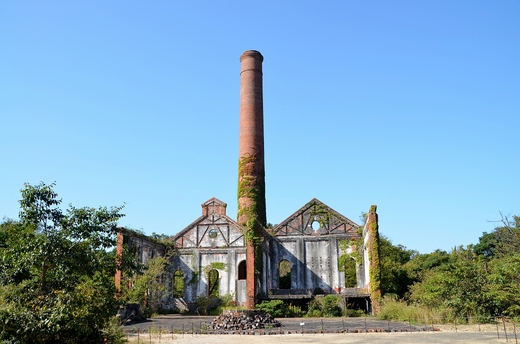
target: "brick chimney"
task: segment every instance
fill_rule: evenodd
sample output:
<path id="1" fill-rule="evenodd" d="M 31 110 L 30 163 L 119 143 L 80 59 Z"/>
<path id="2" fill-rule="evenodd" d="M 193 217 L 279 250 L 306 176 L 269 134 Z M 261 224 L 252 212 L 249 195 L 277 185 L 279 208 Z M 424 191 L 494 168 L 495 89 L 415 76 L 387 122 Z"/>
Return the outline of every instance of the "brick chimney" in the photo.
<path id="1" fill-rule="evenodd" d="M 247 283 L 247 308 L 254 309 L 256 292 L 256 280 L 255 271 L 259 271 L 260 267 L 255 267 L 255 262 L 262 259 L 260 245 L 263 229 L 266 225 L 265 182 L 264 153 L 263 106 L 262 73 L 263 56 L 256 50 L 248 50 L 240 56 L 241 65 L 240 78 L 240 128 L 238 182 L 238 207 L 237 222 L 246 228 L 245 234 L 247 251 L 247 257 L 246 261 L 247 271 L 246 279 Z M 255 261 L 255 251 L 258 256 Z"/>

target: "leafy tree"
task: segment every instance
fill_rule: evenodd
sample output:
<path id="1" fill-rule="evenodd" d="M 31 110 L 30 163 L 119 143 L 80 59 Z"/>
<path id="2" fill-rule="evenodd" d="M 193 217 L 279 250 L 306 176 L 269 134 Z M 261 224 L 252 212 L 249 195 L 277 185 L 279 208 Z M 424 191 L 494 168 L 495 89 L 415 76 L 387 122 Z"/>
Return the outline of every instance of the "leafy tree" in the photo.
<path id="1" fill-rule="evenodd" d="M 493 232 L 490 233 L 484 232 L 482 237 L 480 237 L 479 242 L 474 248 L 476 254 L 486 257 L 486 258 L 501 257 L 508 255 L 514 254 L 520 251 L 520 216 L 513 216 L 512 219 L 506 216 L 502 215 L 501 226 L 496 227 Z"/>
<path id="2" fill-rule="evenodd" d="M 21 208 L 18 221 L 4 221 L 0 227 L 0 340 L 11 343 L 102 343 L 105 339 L 112 341 L 106 331 L 116 310 L 115 290 L 113 280 L 115 269 L 115 257 L 107 253 L 107 249 L 114 246 L 117 229 L 117 221 L 124 215 L 120 213 L 122 207 L 106 208 L 76 208 L 70 205 L 65 213 L 59 207 L 61 200 L 53 189 L 55 184 L 46 185 L 41 183 L 36 186 L 25 184 L 22 190 Z"/>
<path id="3" fill-rule="evenodd" d="M 454 249 L 451 255 L 450 262 L 441 265 L 425 273 L 421 281 L 414 284 L 411 288 L 411 300 L 432 308 L 448 309 L 457 316 L 473 316 L 489 314 L 489 300 L 484 293 L 484 289 L 486 282 L 486 274 L 483 264 L 477 260 L 473 258 L 472 247 L 464 248 L 460 247 Z"/>
<path id="4" fill-rule="evenodd" d="M 169 263 L 169 256 L 158 256 L 148 260 L 147 264 L 141 264 L 140 271 L 132 275 L 123 285 L 124 286 L 130 285 L 130 287 L 122 291 L 124 301 L 131 303 L 138 303 L 141 307 L 144 316 L 150 316 L 153 312 L 161 310 L 161 300 L 166 290 L 166 286 L 164 280 L 163 280 L 166 273 L 166 268 Z"/>
<path id="5" fill-rule="evenodd" d="M 406 247 L 399 245 L 393 245 L 389 239 L 384 236 L 380 236 L 380 254 L 382 278 L 381 282 L 381 286 L 383 294 L 394 294 L 401 298 L 405 296 L 408 290 L 408 287 L 413 283 L 413 279 L 409 276 L 405 266 L 417 253 L 416 251 L 406 249 Z"/>
<path id="6" fill-rule="evenodd" d="M 445 251 L 441 250 L 437 250 L 433 252 L 426 254 L 418 254 L 413 257 L 410 261 L 406 263 L 405 268 L 408 272 L 408 275 L 412 278 L 414 282 L 420 281 L 423 279 L 424 275 L 428 273 L 433 269 L 448 263 L 454 258 Z"/>
<path id="7" fill-rule="evenodd" d="M 479 239 L 479 243 L 474 246 L 474 251 L 477 255 L 482 256 L 486 258 L 492 258 L 496 255 L 497 249 L 497 236 L 495 232 L 490 233 L 484 232 L 482 236 Z"/>
<path id="8" fill-rule="evenodd" d="M 489 263 L 489 273 L 486 277 L 487 283 L 484 287 L 484 292 L 486 296 L 490 301 L 490 315 L 501 314 L 512 316 L 520 316 L 520 253 L 498 259 L 495 259 Z"/>

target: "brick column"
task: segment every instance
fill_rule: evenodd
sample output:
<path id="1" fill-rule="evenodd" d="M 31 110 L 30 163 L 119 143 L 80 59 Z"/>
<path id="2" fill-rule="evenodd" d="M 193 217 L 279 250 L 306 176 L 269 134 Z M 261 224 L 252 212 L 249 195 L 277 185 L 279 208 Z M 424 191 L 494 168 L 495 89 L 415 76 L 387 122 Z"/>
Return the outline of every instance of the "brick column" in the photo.
<path id="1" fill-rule="evenodd" d="M 371 298 L 373 312 L 374 316 L 379 314 L 381 306 L 381 276 L 380 253 L 380 243 L 378 222 L 377 205 L 372 205 L 367 216 L 368 235 L 369 235 L 368 245 L 369 263 L 369 271 L 370 279 L 369 286 Z"/>
<path id="2" fill-rule="evenodd" d="M 120 292 L 121 281 L 122 277 L 122 272 L 120 269 L 122 263 L 123 245 L 124 240 L 123 235 L 123 234 L 120 229 L 117 235 L 116 257 L 116 270 L 114 283 L 115 283 L 116 292 Z"/>
<path id="3" fill-rule="evenodd" d="M 250 50 L 243 53 L 240 57 L 241 64 L 240 79 L 240 129 L 239 152 L 238 191 L 238 207 L 237 222 L 245 228 L 246 247 L 246 258 L 247 274 L 246 278 L 247 288 L 247 307 L 253 309 L 255 304 L 256 288 L 255 271 L 261 271 L 261 263 L 262 257 L 255 256 L 255 248 L 261 241 L 261 232 L 266 223 L 265 186 L 264 151 L 263 104 L 262 75 L 262 67 L 263 57 L 258 51 Z"/>

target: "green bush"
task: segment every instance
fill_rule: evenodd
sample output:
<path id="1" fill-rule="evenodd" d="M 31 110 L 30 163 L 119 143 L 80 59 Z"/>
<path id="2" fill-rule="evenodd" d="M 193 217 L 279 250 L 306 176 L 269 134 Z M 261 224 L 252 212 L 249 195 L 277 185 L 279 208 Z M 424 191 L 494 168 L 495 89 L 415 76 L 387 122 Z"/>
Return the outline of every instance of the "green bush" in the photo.
<path id="1" fill-rule="evenodd" d="M 339 306 L 340 297 L 336 295 L 328 295 L 323 297 L 316 297 L 309 303 L 308 310 L 306 317 L 338 317 L 342 316 L 342 310 Z"/>
<path id="2" fill-rule="evenodd" d="M 339 306 L 338 304 L 340 299 L 339 296 L 333 295 L 328 295 L 322 298 L 322 309 L 325 317 L 338 317 L 342 316 L 342 310 Z"/>
<path id="3" fill-rule="evenodd" d="M 196 300 L 197 308 L 197 312 L 202 315 L 207 315 L 209 310 L 209 305 L 210 307 L 211 302 L 210 298 L 201 295 L 197 297 L 197 302 Z"/>
<path id="4" fill-rule="evenodd" d="M 286 309 L 287 309 L 283 301 L 281 300 L 273 300 L 269 301 L 263 301 L 259 304 L 256 305 L 256 309 L 262 310 L 270 314 L 274 317 L 282 317 L 286 316 Z"/>
<path id="5" fill-rule="evenodd" d="M 285 316 L 288 317 L 300 317 L 304 315 L 305 314 L 304 311 L 302 311 L 301 307 L 293 305 L 289 305 Z"/>
<path id="6" fill-rule="evenodd" d="M 346 316 L 349 317 L 361 317 L 366 315 L 364 311 L 359 309 L 347 309 L 346 312 Z"/>

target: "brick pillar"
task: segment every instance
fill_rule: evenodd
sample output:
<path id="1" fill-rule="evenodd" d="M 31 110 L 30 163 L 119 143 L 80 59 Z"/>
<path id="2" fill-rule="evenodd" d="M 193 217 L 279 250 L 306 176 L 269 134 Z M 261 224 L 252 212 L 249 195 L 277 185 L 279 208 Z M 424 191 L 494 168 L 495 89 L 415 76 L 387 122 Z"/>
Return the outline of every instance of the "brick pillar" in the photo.
<path id="1" fill-rule="evenodd" d="M 120 230 L 117 235 L 116 257 L 116 270 L 114 284 L 115 282 L 115 287 L 117 292 L 120 292 L 121 281 L 122 277 L 122 272 L 120 269 L 121 263 L 122 265 L 123 244 L 123 234 Z"/>
<path id="2" fill-rule="evenodd" d="M 369 265 L 370 284 L 369 286 L 373 311 L 374 316 L 379 314 L 381 305 L 381 276 L 380 253 L 380 240 L 379 235 L 377 207 L 376 205 L 372 205 L 368 214 L 367 215 L 367 222 L 369 239 L 367 245 L 368 245 Z"/>
<path id="3" fill-rule="evenodd" d="M 256 280 L 255 271 L 261 273 L 261 265 L 262 257 L 255 257 L 255 247 L 260 244 L 262 229 L 266 224 L 265 185 L 264 152 L 263 107 L 262 74 L 262 67 L 263 57 L 258 51 L 250 50 L 243 53 L 240 57 L 241 64 L 240 79 L 240 129 L 239 152 L 238 191 L 238 207 L 237 222 L 245 228 L 246 247 L 246 258 L 247 274 L 246 278 L 247 288 L 247 308 L 254 308 L 256 292 Z"/>

